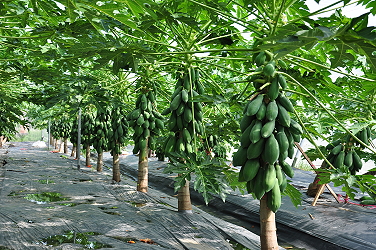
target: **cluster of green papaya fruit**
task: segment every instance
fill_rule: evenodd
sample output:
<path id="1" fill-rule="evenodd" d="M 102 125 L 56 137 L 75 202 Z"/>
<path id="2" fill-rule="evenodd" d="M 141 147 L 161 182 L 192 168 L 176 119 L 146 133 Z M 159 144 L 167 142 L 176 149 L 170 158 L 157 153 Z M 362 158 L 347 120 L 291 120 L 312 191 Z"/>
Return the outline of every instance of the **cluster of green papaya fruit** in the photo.
<path id="1" fill-rule="evenodd" d="M 51 133 L 54 138 L 67 138 L 69 137 L 72 125 L 70 121 L 69 120 L 65 118 L 60 118 L 62 119 L 52 121 L 51 124 Z"/>
<path id="2" fill-rule="evenodd" d="M 109 149 L 108 133 L 111 128 L 111 120 L 110 113 L 111 113 L 109 109 L 103 109 L 105 110 L 98 109 L 95 118 L 94 124 L 94 128 L 93 133 L 94 131 L 96 140 L 93 140 L 93 146 L 96 150 L 98 153 L 102 153 L 104 151 L 108 151 Z"/>
<path id="3" fill-rule="evenodd" d="M 370 127 L 366 127 L 364 128 L 355 134 L 355 136 L 361 140 L 364 144 L 368 145 L 370 144 L 370 140 L 372 140 L 371 129 Z M 358 145 L 363 148 L 365 146 L 363 146 L 358 142 L 353 139 L 355 138 L 351 138 L 349 135 L 347 138 L 347 141 L 354 141 L 352 142 L 356 145 Z"/>
<path id="4" fill-rule="evenodd" d="M 330 154 L 326 157 L 331 164 L 336 168 L 340 169 L 344 167 L 347 167 L 352 174 L 356 174 L 362 167 L 362 163 L 361 159 L 353 147 L 346 143 L 344 143 L 340 140 L 331 143 L 326 146 L 326 149 L 330 150 Z"/>
<path id="5" fill-rule="evenodd" d="M 81 121 L 81 143 L 84 145 L 91 145 L 93 140 L 93 136 L 92 136 L 94 129 L 94 117 L 92 113 L 86 112 L 82 114 Z"/>
<path id="6" fill-rule="evenodd" d="M 111 127 L 108 132 L 108 149 L 111 150 L 111 155 L 117 154 L 121 154 L 122 153 L 121 149 L 122 143 L 123 145 L 126 141 L 128 131 L 128 127 L 129 125 L 127 120 L 126 117 L 127 116 L 124 110 L 119 106 L 120 107 L 115 107 L 113 108 L 110 116 L 111 118 Z"/>
<path id="7" fill-rule="evenodd" d="M 211 149 L 215 147 L 218 143 L 219 137 L 218 139 L 218 135 L 214 135 L 210 134 L 211 135 L 207 135 L 205 139 L 204 137 L 204 144 L 205 148 L 207 148 Z"/>
<path id="8" fill-rule="evenodd" d="M 365 147 L 348 134 L 347 136 L 342 139 L 339 139 L 333 142 L 329 143 L 325 148 L 330 151 L 329 155 L 326 157 L 331 164 L 336 168 L 341 168 L 345 167 L 349 169 L 350 173 L 354 175 L 362 168 L 363 164 L 361 159 L 356 150 L 356 147 L 359 147 L 361 149 Z M 369 145 L 371 137 L 371 131 L 370 127 L 366 127 L 361 130 L 354 135 L 359 138 L 364 144 Z"/>
<path id="9" fill-rule="evenodd" d="M 134 130 L 133 138 L 135 145 L 133 151 L 134 154 L 136 154 L 141 150 L 146 148 L 147 145 L 149 149 L 155 150 L 156 146 L 156 141 L 155 137 L 159 135 L 161 130 L 164 128 L 163 116 L 155 109 L 156 104 L 156 100 L 155 95 L 153 91 L 149 91 L 140 95 L 139 95 L 136 101 L 136 107 L 133 111 L 129 113 L 127 118 L 129 121 L 130 125 Z"/>
<path id="10" fill-rule="evenodd" d="M 77 144 L 78 134 L 78 120 L 75 116 L 75 120 L 74 118 L 73 121 L 71 129 L 69 134 L 69 138 L 70 142 L 71 142 L 75 145 Z"/>
<path id="11" fill-rule="evenodd" d="M 302 128 L 297 122 L 290 117 L 289 113 L 294 111 L 292 103 L 279 89 L 286 89 L 286 81 L 283 75 L 276 73 L 274 61 L 265 62 L 264 54 L 260 53 L 263 57 L 261 59 L 256 57 L 256 63 L 261 69 L 259 74 L 253 83 L 255 88 L 259 90 L 252 100 L 248 101 L 243 112 L 243 117 L 240 123 L 240 128 L 242 133 L 240 141 L 240 147 L 237 152 L 233 155 L 233 166 L 242 166 L 239 175 L 239 181 L 247 182 L 247 189 L 249 193 L 253 193 L 258 200 L 267 195 L 267 202 L 268 206 L 273 212 L 277 211 L 281 204 L 281 192 L 283 192 L 287 185 L 286 175 L 292 178 L 294 174 L 292 167 L 285 161 L 287 157 L 293 158 L 295 142 L 299 142 L 301 138 Z M 260 90 L 259 85 L 261 82 L 266 83 L 265 87 Z"/>
<path id="12" fill-rule="evenodd" d="M 194 150 L 192 146 L 195 136 L 204 134 L 202 104 L 199 102 L 193 102 L 192 98 L 204 93 L 203 87 L 199 81 L 199 73 L 197 69 L 189 68 L 189 70 L 183 73 L 178 73 L 178 79 L 176 84 L 174 93 L 172 94 L 170 106 L 163 111 L 162 115 L 171 115 L 167 124 L 169 130 L 173 132 L 173 134 L 169 136 L 165 142 L 164 147 L 165 152 L 173 152 L 171 151 L 192 153 Z"/>

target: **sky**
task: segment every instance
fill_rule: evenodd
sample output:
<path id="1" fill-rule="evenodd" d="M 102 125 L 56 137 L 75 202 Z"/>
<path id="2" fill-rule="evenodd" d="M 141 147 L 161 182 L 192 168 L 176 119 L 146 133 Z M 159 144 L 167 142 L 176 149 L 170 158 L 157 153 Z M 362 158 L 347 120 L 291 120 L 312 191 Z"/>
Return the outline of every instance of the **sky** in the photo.
<path id="1" fill-rule="evenodd" d="M 357 17 L 369 11 L 364 6 L 360 5 L 352 4 L 352 5 L 344 7 L 342 10 L 342 14 L 346 16 L 347 17 L 352 18 Z M 318 5 L 315 0 L 306 0 L 306 4 L 309 8 L 311 12 L 318 10 L 322 8 L 338 1 L 339 0 L 321 0 Z M 368 26 L 376 26 L 376 16 L 370 14 L 368 22 Z M 334 13 L 334 9 L 333 11 L 327 12 L 320 15 L 317 15 L 317 17 L 324 16 L 329 16 Z M 332 7 L 335 7 L 342 6 L 339 4 L 334 6 Z"/>

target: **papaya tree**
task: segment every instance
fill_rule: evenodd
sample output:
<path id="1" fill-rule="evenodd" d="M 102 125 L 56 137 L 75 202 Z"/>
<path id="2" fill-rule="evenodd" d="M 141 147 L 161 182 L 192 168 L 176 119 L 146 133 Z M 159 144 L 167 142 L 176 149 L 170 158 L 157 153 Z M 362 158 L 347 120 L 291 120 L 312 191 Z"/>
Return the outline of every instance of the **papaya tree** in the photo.
<path id="1" fill-rule="evenodd" d="M 148 162 L 149 150 L 155 150 L 156 144 L 156 138 L 164 127 L 163 118 L 157 110 L 156 104 L 156 92 L 150 84 L 144 84 L 139 88 L 141 92 L 137 98 L 136 103 L 136 107 L 133 111 L 129 113 L 128 118 L 130 124 L 133 128 L 134 132 L 133 136 L 134 144 L 133 154 L 139 154 L 138 172 L 137 191 L 146 192 L 148 191 Z"/>
<path id="2" fill-rule="evenodd" d="M 129 124 L 126 118 L 126 113 L 123 107 L 119 105 L 115 104 L 114 105 L 111 111 L 110 120 L 110 126 L 108 134 L 108 148 L 113 158 L 113 176 L 112 180 L 116 183 L 121 181 L 120 175 L 121 177 L 120 168 L 120 158 L 119 158 L 122 153 L 122 147 L 125 143 L 127 139 L 128 132 L 128 128 Z"/>
<path id="3" fill-rule="evenodd" d="M 82 113 L 81 124 L 81 142 L 85 151 L 85 163 L 88 168 L 91 164 L 90 162 L 91 152 L 91 146 L 95 138 L 93 137 L 95 124 L 93 111 L 91 109 L 94 107 L 87 107 L 85 111 Z"/>
<path id="4" fill-rule="evenodd" d="M 97 159 L 97 164 L 96 168 L 98 172 L 101 172 L 103 168 L 103 153 L 108 150 L 109 143 L 108 141 L 108 137 L 109 131 L 111 128 L 112 130 L 110 120 L 111 122 L 111 116 L 110 118 L 111 113 L 108 107 L 99 107 L 96 114 L 95 120 L 95 124 L 94 133 L 95 139 L 93 142 L 93 146 L 95 150 L 96 150 L 98 154 Z"/>

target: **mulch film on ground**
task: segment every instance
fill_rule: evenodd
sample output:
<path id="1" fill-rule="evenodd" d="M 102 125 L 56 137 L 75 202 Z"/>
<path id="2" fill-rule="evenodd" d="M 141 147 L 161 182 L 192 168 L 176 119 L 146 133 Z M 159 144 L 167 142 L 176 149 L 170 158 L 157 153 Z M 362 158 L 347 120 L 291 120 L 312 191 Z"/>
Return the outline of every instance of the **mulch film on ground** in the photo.
<path id="1" fill-rule="evenodd" d="M 0 150 L 0 162 L 6 163 L 0 167 L 0 249 L 81 249 L 85 248 L 122 249 L 234 249 L 228 241 L 237 242 L 250 249 L 259 249 L 259 243 L 258 236 L 243 228 L 214 217 L 195 207 L 193 215 L 185 215 L 177 212 L 177 202 L 176 198 L 154 189 L 150 189 L 148 194 L 141 193 L 136 191 L 136 183 L 130 178 L 124 176 L 120 184 L 111 184 L 111 170 L 107 169 L 103 173 L 98 173 L 92 168 L 81 167 L 81 172 L 76 169 L 76 161 L 64 154 L 48 152 L 47 150 L 33 147 L 31 143 L 18 143 L 11 147 Z"/>

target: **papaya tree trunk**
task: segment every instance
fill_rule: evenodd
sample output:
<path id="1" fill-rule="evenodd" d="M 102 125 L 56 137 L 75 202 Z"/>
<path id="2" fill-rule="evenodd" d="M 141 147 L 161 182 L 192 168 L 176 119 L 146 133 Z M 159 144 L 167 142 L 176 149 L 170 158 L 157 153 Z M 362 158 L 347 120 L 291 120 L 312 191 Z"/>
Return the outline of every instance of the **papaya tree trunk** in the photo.
<path id="1" fill-rule="evenodd" d="M 63 138 L 60 138 L 59 141 L 59 152 L 62 153 L 64 152 L 64 145 Z"/>
<path id="2" fill-rule="evenodd" d="M 58 149 L 58 139 L 57 138 L 55 139 L 54 137 L 54 148 L 55 150 Z"/>
<path id="3" fill-rule="evenodd" d="M 63 138 L 64 142 L 64 153 L 67 154 L 68 152 L 68 139 L 67 138 Z"/>
<path id="4" fill-rule="evenodd" d="M 0 148 L 2 148 L 5 143 L 6 143 L 7 139 L 5 136 L 0 136 Z"/>
<path id="5" fill-rule="evenodd" d="M 97 165 L 97 172 L 102 172 L 103 166 L 103 151 L 99 153 L 98 152 Z"/>
<path id="6" fill-rule="evenodd" d="M 120 176 L 120 165 L 119 154 L 114 153 L 113 156 L 113 181 L 117 182 L 117 183 L 121 181 Z"/>
<path id="7" fill-rule="evenodd" d="M 146 193 L 148 192 L 148 156 L 149 152 L 148 143 L 148 138 L 146 138 L 146 144 L 145 148 L 140 148 L 139 156 L 138 173 L 137 191 L 138 191 Z"/>
<path id="8" fill-rule="evenodd" d="M 72 151 L 71 150 L 71 155 L 69 156 L 74 157 L 76 153 L 76 144 L 73 144 Z"/>
<path id="9" fill-rule="evenodd" d="M 192 213 L 192 207 L 190 195 L 189 182 L 187 179 L 186 182 L 184 186 L 179 189 L 178 194 L 178 210 L 179 212 L 188 213 Z"/>
<path id="10" fill-rule="evenodd" d="M 268 250 L 279 249 L 277 238 L 276 230 L 275 213 L 268 208 L 267 203 L 267 197 L 265 194 L 264 196 L 260 201 L 260 234 L 261 250 Z"/>
<path id="11" fill-rule="evenodd" d="M 86 165 L 87 167 L 91 165 L 90 162 L 90 146 L 88 143 L 86 146 Z"/>

